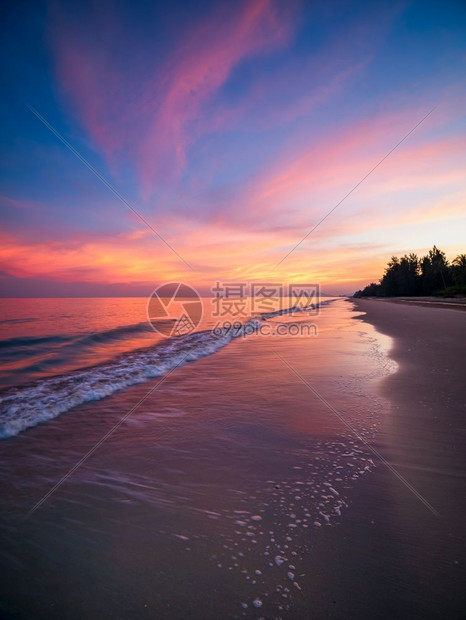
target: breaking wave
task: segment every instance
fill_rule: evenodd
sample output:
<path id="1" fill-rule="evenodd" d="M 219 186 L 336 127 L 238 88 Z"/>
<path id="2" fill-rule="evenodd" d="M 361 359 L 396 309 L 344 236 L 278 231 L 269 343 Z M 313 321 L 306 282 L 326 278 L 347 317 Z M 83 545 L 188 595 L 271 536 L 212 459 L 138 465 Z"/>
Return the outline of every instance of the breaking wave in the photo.
<path id="1" fill-rule="evenodd" d="M 119 356 L 111 361 L 96 366 L 41 380 L 29 385 L 8 389 L 0 395 L 0 438 L 12 437 L 29 428 L 48 421 L 81 404 L 102 399 L 122 389 L 165 375 L 177 367 L 215 353 L 235 339 L 255 332 L 263 321 L 276 316 L 302 311 L 302 309 L 294 307 L 288 309 L 265 314 L 247 321 L 238 329 L 234 330 L 224 328 L 199 332 L 171 339 L 156 345 Z M 115 339 L 129 331 L 137 332 L 151 329 L 146 322 L 81 337 L 81 344 L 85 344 L 90 338 L 94 342 Z M 10 345 L 25 347 L 33 344 L 34 338 L 17 338 L 10 341 Z M 55 341 L 62 336 L 51 336 Z"/>

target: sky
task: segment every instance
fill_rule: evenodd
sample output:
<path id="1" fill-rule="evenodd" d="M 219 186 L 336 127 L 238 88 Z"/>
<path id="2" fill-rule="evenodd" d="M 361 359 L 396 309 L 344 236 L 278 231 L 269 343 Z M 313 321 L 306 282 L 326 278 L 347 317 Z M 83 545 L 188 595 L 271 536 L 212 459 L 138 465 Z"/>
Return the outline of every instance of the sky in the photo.
<path id="1" fill-rule="evenodd" d="M 260 0 L 169 2 L 29 2 L 9 3 L 2 20 L 2 114 L 0 286 L 2 296 L 109 296 L 146 295 L 163 282 L 182 281 L 206 291 L 217 282 L 318 282 L 327 294 L 348 294 L 381 276 L 389 257 L 413 251 L 421 255 L 436 243 L 452 259 L 466 248 L 466 3 L 459 1 L 321 2 Z M 340 205 L 293 251 L 294 247 L 344 198 Z"/>

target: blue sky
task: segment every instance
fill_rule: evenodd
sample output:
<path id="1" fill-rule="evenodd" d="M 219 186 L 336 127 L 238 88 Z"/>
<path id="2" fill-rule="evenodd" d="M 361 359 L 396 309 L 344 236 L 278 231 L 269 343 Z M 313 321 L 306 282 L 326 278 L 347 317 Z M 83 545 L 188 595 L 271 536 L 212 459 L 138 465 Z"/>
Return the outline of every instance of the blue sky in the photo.
<path id="1" fill-rule="evenodd" d="M 413 251 L 422 253 L 436 243 L 451 257 L 464 250 L 466 179 L 465 87 L 466 63 L 466 5 L 461 2 L 256 2 L 79 3 L 22 3 L 8 8 L 3 28 L 4 86 L 1 107 L 3 121 L 1 210 L 2 232 L 1 266 L 4 294 L 68 294 L 74 288 L 81 294 L 144 294 L 163 281 L 176 279 L 207 287 L 214 277 L 319 281 L 331 292 L 348 292 L 379 276 L 389 255 Z M 26 106 L 31 105 L 97 169 L 192 266 L 191 271 L 98 180 Z M 273 266 L 436 105 L 435 110 L 397 150 L 274 272 Z"/>

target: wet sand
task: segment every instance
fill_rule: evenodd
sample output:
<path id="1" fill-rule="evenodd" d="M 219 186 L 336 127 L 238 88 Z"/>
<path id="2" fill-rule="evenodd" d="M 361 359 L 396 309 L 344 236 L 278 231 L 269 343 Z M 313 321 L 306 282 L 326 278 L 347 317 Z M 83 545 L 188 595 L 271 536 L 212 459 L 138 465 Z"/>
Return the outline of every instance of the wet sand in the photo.
<path id="1" fill-rule="evenodd" d="M 375 616 L 397 618 L 464 618 L 465 603 L 464 586 L 466 579 L 466 531 L 464 519 L 466 507 L 466 435 L 465 431 L 466 399 L 465 345 L 466 317 L 463 311 L 445 307 L 425 307 L 375 300 L 353 300 L 355 307 L 365 313 L 364 319 L 394 340 L 390 355 L 399 365 L 398 371 L 381 382 L 380 391 L 392 404 L 376 441 L 377 448 L 438 512 L 435 516 L 383 466 L 378 466 L 373 475 L 356 488 L 349 517 L 336 532 L 338 553 L 351 555 L 355 574 L 355 596 L 347 604 L 350 617 L 368 617 L 368 609 L 378 610 Z M 351 569 L 345 561 L 336 578 L 347 585 Z"/>
<path id="2" fill-rule="evenodd" d="M 2 612 L 5 617 L 20 618 L 435 618 L 461 618 L 463 559 L 461 555 L 464 507 L 464 438 L 460 437 L 462 397 L 459 363 L 464 312 L 361 300 L 355 303 L 367 316 L 352 312 L 353 302 L 338 300 L 318 317 L 319 338 L 237 340 L 217 353 L 178 369 L 38 512 L 25 521 L 27 510 L 127 411 L 152 387 L 151 382 L 133 387 L 102 401 L 88 404 L 2 443 L 1 465 L 5 473 L 0 489 L 3 500 Z M 340 423 L 276 357 L 278 351 L 338 409 L 366 441 L 375 445 L 440 513 L 436 517 Z M 385 350 L 390 345 L 400 369 L 393 375 Z"/>

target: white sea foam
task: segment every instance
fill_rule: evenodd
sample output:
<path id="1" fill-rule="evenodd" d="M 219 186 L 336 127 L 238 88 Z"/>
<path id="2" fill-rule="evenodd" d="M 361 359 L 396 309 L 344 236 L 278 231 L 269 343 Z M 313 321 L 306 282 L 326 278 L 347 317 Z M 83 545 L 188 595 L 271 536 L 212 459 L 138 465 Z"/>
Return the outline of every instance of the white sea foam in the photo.
<path id="1" fill-rule="evenodd" d="M 215 353 L 235 339 L 255 333 L 263 321 L 274 316 L 288 314 L 304 310 L 293 307 L 247 320 L 240 328 L 235 330 L 223 328 L 212 331 L 199 332 L 169 340 L 159 345 L 123 355 L 108 363 L 63 375 L 41 380 L 33 384 L 6 390 L 0 397 L 0 439 L 14 436 L 28 428 L 53 419 L 76 406 L 107 397 L 122 389 L 165 375 L 177 367 Z"/>

